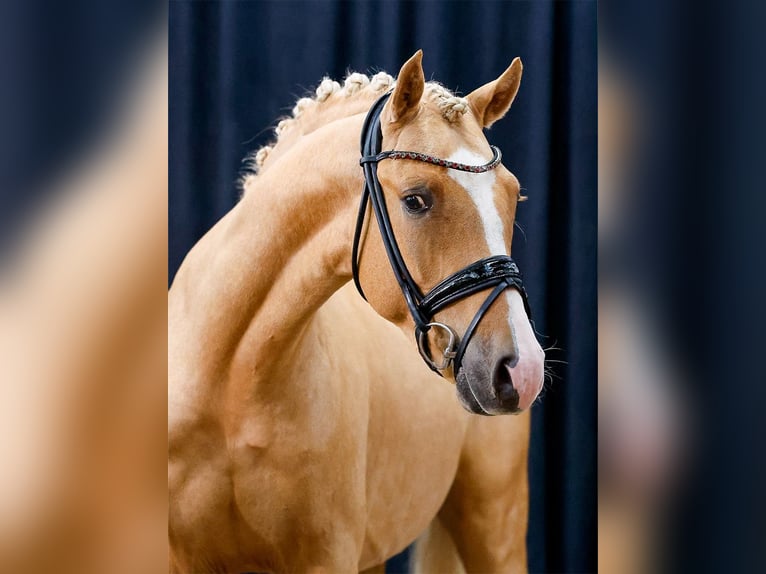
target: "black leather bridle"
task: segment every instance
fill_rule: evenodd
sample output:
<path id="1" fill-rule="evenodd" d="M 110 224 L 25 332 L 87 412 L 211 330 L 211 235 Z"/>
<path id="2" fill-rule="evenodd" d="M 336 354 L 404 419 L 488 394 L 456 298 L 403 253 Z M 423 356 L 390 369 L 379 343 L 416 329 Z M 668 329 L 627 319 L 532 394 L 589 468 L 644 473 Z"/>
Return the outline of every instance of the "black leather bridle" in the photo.
<path id="1" fill-rule="evenodd" d="M 447 277 L 424 295 L 412 277 L 404 261 L 396 240 L 377 173 L 377 162 L 386 159 L 408 159 L 426 162 L 462 171 L 477 173 L 488 171 L 500 165 L 501 157 L 499 149 L 493 146 L 493 159 L 485 165 L 475 166 L 456 163 L 415 152 L 393 150 L 381 152 L 382 138 L 380 115 L 390 95 L 390 91 L 377 100 L 368 113 L 362 128 L 360 164 L 364 172 L 365 183 L 361 198 L 352 248 L 352 272 L 357 291 L 367 300 L 359 280 L 359 255 L 360 241 L 369 202 L 372 207 L 389 261 L 415 324 L 415 335 L 420 354 L 430 368 L 440 374 L 452 364 L 454 377 L 458 374 L 469 342 L 482 318 L 493 303 L 506 288 L 514 287 L 521 293 L 527 314 L 531 317 L 526 294 L 519 269 L 511 257 L 504 255 L 494 255 L 480 260 Z M 461 339 L 449 325 L 431 320 L 436 313 L 459 300 L 486 289 L 493 289 L 477 311 Z M 442 353 L 443 361 L 436 364 L 428 349 L 427 332 L 433 327 L 445 330 L 450 340 Z"/>

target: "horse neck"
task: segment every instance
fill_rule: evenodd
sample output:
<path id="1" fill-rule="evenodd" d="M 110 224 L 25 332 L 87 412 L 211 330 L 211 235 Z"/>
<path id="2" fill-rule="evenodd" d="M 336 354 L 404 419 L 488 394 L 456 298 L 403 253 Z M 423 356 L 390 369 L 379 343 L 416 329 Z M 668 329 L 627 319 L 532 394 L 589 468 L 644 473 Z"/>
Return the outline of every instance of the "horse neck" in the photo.
<path id="1" fill-rule="evenodd" d="M 201 309 L 215 325 L 213 334 L 220 352 L 209 363 L 218 373 L 223 367 L 229 374 L 229 386 L 235 398 L 253 396 L 253 379 L 268 380 L 278 376 L 277 369 L 290 362 L 314 313 L 336 291 L 351 278 L 351 245 L 357 204 L 363 182 L 358 162 L 357 142 L 362 118 L 357 117 L 335 122 L 307 136 L 250 183 L 242 200 L 222 222 L 223 228 L 207 251 L 212 257 L 199 270 L 218 285 L 208 307 Z"/>

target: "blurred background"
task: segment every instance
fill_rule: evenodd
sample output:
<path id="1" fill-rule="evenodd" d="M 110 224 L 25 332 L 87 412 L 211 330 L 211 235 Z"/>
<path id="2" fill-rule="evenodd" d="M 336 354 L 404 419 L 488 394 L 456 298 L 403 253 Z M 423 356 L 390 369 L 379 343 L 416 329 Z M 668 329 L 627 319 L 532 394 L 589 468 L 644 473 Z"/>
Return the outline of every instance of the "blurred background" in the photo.
<path id="1" fill-rule="evenodd" d="M 167 20 L 162 2 L 47 2 L 0 2 L 0 361 L 0 573 L 130 574 L 167 572 L 166 450 L 167 408 Z"/>
<path id="2" fill-rule="evenodd" d="M 524 73 L 519 94 L 506 118 L 491 128 L 487 138 L 503 150 L 504 163 L 518 178 L 529 201 L 520 204 L 512 252 L 524 274 L 535 325 L 553 371 L 542 399 L 533 409 L 529 475 L 531 498 L 528 538 L 529 564 L 531 572 L 593 572 L 596 568 L 596 392 L 597 168 L 596 164 L 597 112 L 596 2 L 196 2 L 170 2 L 169 278 L 196 241 L 239 200 L 238 181 L 246 154 L 271 141 L 277 120 L 326 75 L 341 81 L 349 70 L 369 73 L 384 70 L 394 75 L 415 50 L 423 48 L 425 76 L 464 94 L 496 78 L 517 55 L 524 61 Z M 406 572 L 406 555 L 388 563 L 389 572 Z"/>
<path id="3" fill-rule="evenodd" d="M 766 572 L 764 487 L 766 476 L 760 444 L 764 431 L 763 409 L 766 399 L 761 360 L 764 338 L 763 179 L 764 87 L 762 55 L 765 12 L 763 3 L 626 1 L 599 3 L 599 568 L 603 572 Z"/>

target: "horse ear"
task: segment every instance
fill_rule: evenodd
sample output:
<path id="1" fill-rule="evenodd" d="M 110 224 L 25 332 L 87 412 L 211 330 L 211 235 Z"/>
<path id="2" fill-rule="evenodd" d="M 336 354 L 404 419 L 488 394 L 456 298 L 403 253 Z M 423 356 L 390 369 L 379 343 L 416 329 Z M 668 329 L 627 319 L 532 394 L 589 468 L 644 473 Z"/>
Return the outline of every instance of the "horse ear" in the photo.
<path id="1" fill-rule="evenodd" d="M 425 80 L 422 65 L 422 50 L 418 50 L 402 67 L 398 75 L 396 86 L 390 100 L 390 122 L 403 122 L 412 118 L 417 112 L 424 89 Z"/>
<path id="2" fill-rule="evenodd" d="M 504 116 L 510 107 L 517 93 L 520 83 L 523 68 L 521 60 L 517 57 L 500 77 L 475 90 L 466 97 L 483 127 L 488 128 L 496 121 Z"/>

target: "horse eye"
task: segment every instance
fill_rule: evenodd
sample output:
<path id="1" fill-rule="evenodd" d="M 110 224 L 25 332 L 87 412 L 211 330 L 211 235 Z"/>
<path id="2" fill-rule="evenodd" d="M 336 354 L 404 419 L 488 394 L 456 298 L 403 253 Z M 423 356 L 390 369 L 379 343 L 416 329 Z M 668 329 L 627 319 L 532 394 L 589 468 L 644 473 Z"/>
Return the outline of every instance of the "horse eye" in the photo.
<path id="1" fill-rule="evenodd" d="M 421 213 L 429 208 L 425 200 L 419 195 L 414 194 L 406 196 L 403 200 L 404 205 L 407 211 L 413 214 Z"/>

